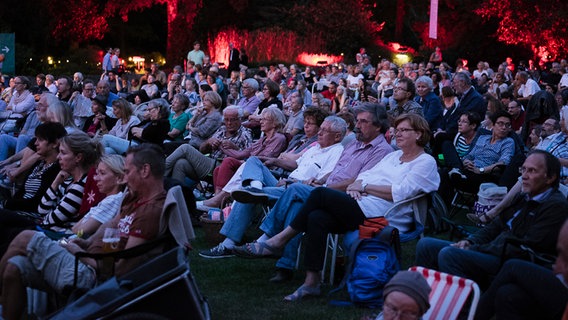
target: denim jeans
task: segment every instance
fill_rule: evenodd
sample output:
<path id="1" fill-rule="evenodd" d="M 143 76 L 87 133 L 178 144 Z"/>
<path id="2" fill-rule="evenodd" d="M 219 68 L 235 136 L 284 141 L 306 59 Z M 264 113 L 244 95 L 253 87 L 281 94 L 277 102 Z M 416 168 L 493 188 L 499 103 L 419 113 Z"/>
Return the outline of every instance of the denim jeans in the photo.
<path id="1" fill-rule="evenodd" d="M 10 134 L 5 133 L 0 135 L 0 161 L 7 159 L 10 155 L 11 150 L 15 150 L 16 148 L 17 142 L 17 138 Z"/>
<path id="2" fill-rule="evenodd" d="M 220 233 L 230 239 L 236 242 L 241 242 L 243 236 L 246 230 L 250 225 L 252 221 L 257 214 L 257 204 L 251 203 L 241 203 L 235 201 L 228 219 L 224 223 Z M 284 188 L 278 187 L 268 187 L 263 189 L 264 192 L 270 195 L 269 198 L 276 199 L 280 197 L 284 191 Z"/>
<path id="3" fill-rule="evenodd" d="M 246 160 L 244 168 L 242 172 L 241 179 L 243 185 L 247 185 L 251 180 L 255 180 L 263 182 L 263 186 L 270 187 L 275 187 L 278 181 L 266 166 L 261 162 L 259 158 L 252 156 Z"/>
<path id="4" fill-rule="evenodd" d="M 304 204 L 314 187 L 300 183 L 293 183 L 287 187 L 272 209 L 269 214 L 260 227 L 260 229 L 270 237 L 274 236 L 286 228 L 296 216 Z M 290 269 L 291 270 L 295 268 L 299 245 L 302 237 L 302 234 L 296 236 L 287 243 L 284 249 L 282 257 L 277 261 L 276 266 L 280 268 Z"/>
<path id="5" fill-rule="evenodd" d="M 101 142 L 105 150 L 105 154 L 117 154 L 121 155 L 125 153 L 131 145 L 137 145 L 137 143 L 133 141 L 132 142 L 128 140 L 116 137 L 116 136 L 105 134 L 102 139 Z"/>

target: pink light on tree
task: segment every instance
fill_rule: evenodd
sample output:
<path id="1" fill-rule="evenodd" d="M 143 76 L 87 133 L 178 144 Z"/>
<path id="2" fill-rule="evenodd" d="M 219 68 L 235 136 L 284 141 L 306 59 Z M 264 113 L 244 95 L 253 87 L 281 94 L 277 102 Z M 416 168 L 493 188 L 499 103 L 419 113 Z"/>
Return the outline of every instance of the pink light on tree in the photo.
<path id="1" fill-rule="evenodd" d="M 496 33 L 498 40 L 508 44 L 523 45 L 531 48 L 536 56 L 541 56 L 544 52 L 548 52 L 552 59 L 561 56 L 565 56 L 568 52 L 568 40 L 566 36 L 568 33 L 568 28 L 566 24 L 566 17 L 568 13 L 568 2 L 560 0 L 534 1 L 516 0 L 487 0 L 474 12 L 486 19 L 499 19 L 499 25 Z"/>

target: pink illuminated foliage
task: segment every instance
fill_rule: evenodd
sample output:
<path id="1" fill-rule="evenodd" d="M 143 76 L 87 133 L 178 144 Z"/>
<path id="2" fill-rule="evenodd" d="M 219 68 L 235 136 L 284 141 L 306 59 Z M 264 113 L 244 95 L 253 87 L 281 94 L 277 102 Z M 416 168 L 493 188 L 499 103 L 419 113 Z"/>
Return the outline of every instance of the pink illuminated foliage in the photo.
<path id="1" fill-rule="evenodd" d="M 201 18 L 202 7 L 212 5 L 208 0 L 80 0 L 74 1 L 52 0 L 38 0 L 45 3 L 52 18 L 51 32 L 55 39 L 67 40 L 73 44 L 84 44 L 94 40 L 101 40 L 111 31 L 107 20 L 117 17 L 128 23 L 129 13 L 150 10 L 156 6 L 165 6 L 167 14 L 167 64 L 180 64 L 195 39 L 207 39 L 207 49 L 210 53 L 212 60 L 227 63 L 228 43 L 234 41 L 236 48 L 246 48 L 251 61 L 269 61 L 277 59 L 284 61 L 295 61 L 301 52 L 315 54 L 326 52 L 349 54 L 364 43 L 373 44 L 384 24 L 372 21 L 368 1 L 358 0 L 345 0 L 341 2 L 322 0 L 285 2 L 281 7 L 266 3 L 258 4 L 269 10 L 258 10 L 257 16 L 248 14 L 255 12 L 254 2 L 249 0 L 225 0 L 227 4 L 225 8 L 235 16 L 249 16 L 249 21 L 254 21 L 255 17 L 264 22 L 243 27 L 237 27 L 229 21 L 214 21 L 219 27 L 206 29 L 204 34 L 199 34 L 193 29 L 198 17 Z M 215 16 L 209 16 L 202 19 L 211 22 L 215 20 Z M 274 18 L 280 18 L 279 23 L 274 23 Z"/>
<path id="2" fill-rule="evenodd" d="M 191 29 L 194 20 L 202 5 L 202 0 L 113 0 L 109 1 L 89 0 L 62 1 L 56 0 L 43 0 L 48 8 L 53 19 L 52 34 L 56 39 L 68 39 L 75 43 L 84 43 L 94 39 L 100 40 L 110 31 L 107 23 L 107 19 L 117 16 L 121 18 L 124 22 L 128 22 L 128 14 L 133 11 L 142 11 L 156 5 L 166 5 L 167 10 L 168 37 L 167 42 L 168 60 L 175 57 L 179 59 L 190 45 L 190 40 L 187 36 Z"/>
<path id="3" fill-rule="evenodd" d="M 558 57 L 565 57 L 568 53 L 568 40 L 566 36 L 568 33 L 568 27 L 566 23 L 568 16 L 568 2 L 564 0 L 530 1 L 521 0 L 486 0 L 475 12 L 486 19 L 497 19 L 499 22 L 496 34 L 498 40 L 510 44 L 523 45 L 531 48 L 536 56 L 554 59 Z"/>

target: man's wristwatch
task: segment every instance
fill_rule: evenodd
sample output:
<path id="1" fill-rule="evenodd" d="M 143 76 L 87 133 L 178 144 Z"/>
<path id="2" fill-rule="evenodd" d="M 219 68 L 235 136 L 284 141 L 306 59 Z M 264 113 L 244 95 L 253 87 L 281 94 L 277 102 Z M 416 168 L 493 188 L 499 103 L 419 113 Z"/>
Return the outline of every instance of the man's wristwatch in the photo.
<path id="1" fill-rule="evenodd" d="M 482 175 L 483 173 L 484 175 L 485 169 L 484 167 L 480 167 L 479 170 L 479 171 Z"/>
<path id="2" fill-rule="evenodd" d="M 366 188 L 368 184 L 369 183 L 363 183 L 362 186 L 362 191 L 360 192 L 365 193 L 366 193 Z"/>

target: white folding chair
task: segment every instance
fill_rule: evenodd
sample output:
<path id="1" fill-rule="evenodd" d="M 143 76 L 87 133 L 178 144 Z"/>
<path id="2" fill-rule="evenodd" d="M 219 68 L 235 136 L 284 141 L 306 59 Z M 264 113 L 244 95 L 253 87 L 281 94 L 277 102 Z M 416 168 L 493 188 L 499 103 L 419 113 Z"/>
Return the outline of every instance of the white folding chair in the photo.
<path id="1" fill-rule="evenodd" d="M 426 279 L 432 290 L 429 296 L 431 306 L 422 319 L 427 320 L 450 320 L 457 319 L 469 296 L 473 292 L 473 296 L 471 303 L 467 320 L 473 320 L 480 297 L 480 290 L 477 284 L 472 280 L 460 277 L 418 266 L 414 266 L 408 270 L 418 272 Z"/>
<path id="2" fill-rule="evenodd" d="M 339 234 L 333 234 L 329 233 L 327 237 L 327 241 L 326 250 L 324 257 L 324 264 L 323 269 L 321 273 L 321 282 L 324 283 L 325 281 L 326 268 L 329 254 L 329 250 L 331 250 L 330 270 L 329 277 L 329 285 L 333 285 L 335 274 L 336 263 L 338 250 L 342 252 L 343 250 L 342 246 L 339 243 Z"/>

